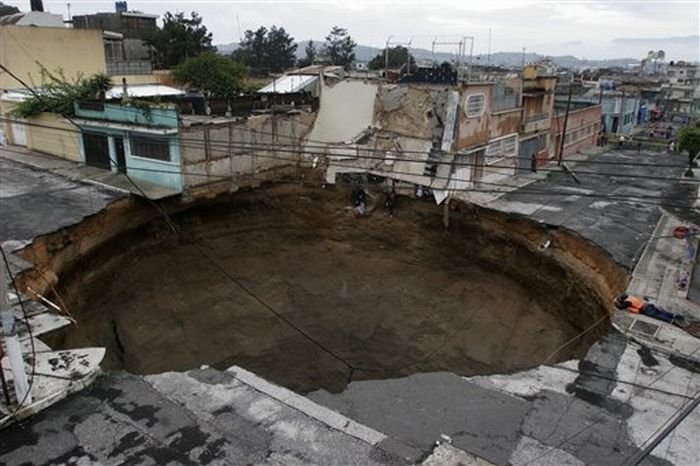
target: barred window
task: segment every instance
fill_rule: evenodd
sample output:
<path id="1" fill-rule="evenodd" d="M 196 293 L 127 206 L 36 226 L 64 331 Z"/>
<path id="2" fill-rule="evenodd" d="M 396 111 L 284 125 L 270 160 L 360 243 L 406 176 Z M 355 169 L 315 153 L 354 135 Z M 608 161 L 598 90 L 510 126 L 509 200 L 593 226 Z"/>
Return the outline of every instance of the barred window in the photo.
<path id="1" fill-rule="evenodd" d="M 485 151 L 486 163 L 489 164 L 496 162 L 496 161 L 506 157 L 512 157 L 516 155 L 517 151 L 517 135 L 513 135 L 508 137 L 494 141 L 488 144 Z"/>
<path id="2" fill-rule="evenodd" d="M 468 118 L 476 117 L 480 117 L 484 113 L 485 105 L 485 95 L 482 93 L 478 94 L 472 94 L 467 96 L 466 100 L 465 109 Z"/>
<path id="3" fill-rule="evenodd" d="M 140 135 L 132 135 L 130 139 L 131 145 L 131 155 L 148 158 L 165 161 L 170 161 L 170 147 L 168 139 L 163 137 Z"/>

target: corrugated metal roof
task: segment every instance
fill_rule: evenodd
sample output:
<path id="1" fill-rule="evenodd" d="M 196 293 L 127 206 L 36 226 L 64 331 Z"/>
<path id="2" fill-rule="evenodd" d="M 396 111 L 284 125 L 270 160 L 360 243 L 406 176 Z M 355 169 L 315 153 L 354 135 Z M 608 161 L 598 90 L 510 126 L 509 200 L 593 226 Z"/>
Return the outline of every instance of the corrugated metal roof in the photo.
<path id="1" fill-rule="evenodd" d="M 294 93 L 302 90 L 317 80 L 319 76 L 311 75 L 285 75 L 275 80 L 270 84 L 257 91 L 260 93 Z"/>
<path id="2" fill-rule="evenodd" d="M 145 97 L 168 96 L 185 95 L 184 91 L 169 86 L 154 84 L 145 84 L 141 85 L 127 85 L 127 94 L 132 97 Z M 121 85 L 113 87 L 107 91 L 106 96 L 107 99 L 117 99 L 122 97 L 123 93 L 123 87 Z"/>

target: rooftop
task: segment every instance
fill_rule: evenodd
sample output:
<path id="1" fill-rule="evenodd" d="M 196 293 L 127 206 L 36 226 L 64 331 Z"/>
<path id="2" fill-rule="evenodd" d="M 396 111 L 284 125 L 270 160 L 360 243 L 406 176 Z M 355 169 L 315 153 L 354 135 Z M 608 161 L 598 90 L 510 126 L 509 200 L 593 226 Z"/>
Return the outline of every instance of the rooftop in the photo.
<path id="1" fill-rule="evenodd" d="M 637 332 L 637 327 L 616 319 L 619 324 L 591 348 L 583 359 L 552 365 L 544 364 L 518 373 L 464 378 L 450 373 L 424 373 L 395 379 L 352 382 L 341 394 L 319 391 L 302 396 L 268 382 L 237 366 L 220 371 L 208 368 L 146 376 L 110 372 L 89 388 L 19 425 L 4 429 L 0 443 L 0 462 L 19 463 L 30 458 L 37 464 L 66 461 L 136 463 L 230 463 L 403 464 L 415 462 L 435 465 L 447 454 L 470 458 L 471 464 L 556 465 L 619 464 L 627 459 L 700 390 L 698 340 L 671 326 L 659 323 L 658 338 Z M 550 226 L 567 228 L 604 248 L 616 261 L 632 272 L 631 292 L 650 292 L 655 302 L 666 303 L 676 289 L 667 285 L 678 269 L 677 243 L 664 243 L 667 229 L 677 222 L 700 223 L 698 181 L 681 182 L 682 161 L 663 156 L 666 167 L 655 168 L 657 180 L 649 179 L 642 165 L 659 162 L 660 153 L 609 150 L 595 159 L 601 164 L 570 164 L 581 184 L 563 172 L 512 190 L 497 198 L 475 197 L 472 202 L 532 218 Z M 98 188 L 99 197 L 78 194 L 83 184 L 68 183 L 62 176 L 2 159 L 2 171 L 10 182 L 1 185 L 13 209 L 1 239 L 24 241 L 72 223 L 105 207 L 119 197 Z M 700 453 L 700 412 L 696 409 L 651 455 L 653 464 L 695 465 Z M 77 195 L 66 204 L 41 193 L 64 187 Z M 635 162 L 637 168 L 611 171 L 611 164 Z M 690 303 L 682 312 L 700 314 Z M 649 203 L 650 194 L 659 200 Z"/>

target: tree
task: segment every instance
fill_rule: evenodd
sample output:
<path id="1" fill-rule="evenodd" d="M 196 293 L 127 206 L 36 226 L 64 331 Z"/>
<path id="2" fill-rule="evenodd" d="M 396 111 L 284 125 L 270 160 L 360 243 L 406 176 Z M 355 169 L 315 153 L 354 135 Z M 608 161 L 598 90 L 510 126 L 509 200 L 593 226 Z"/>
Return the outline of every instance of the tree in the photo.
<path id="1" fill-rule="evenodd" d="M 33 95 L 16 105 L 11 112 L 14 116 L 25 118 L 44 112 L 56 113 L 65 116 L 74 116 L 74 103 L 90 99 L 104 99 L 104 94 L 112 85 L 110 78 L 104 74 L 95 74 L 87 78 L 81 77 L 71 82 L 65 76 L 60 69 L 53 73 L 42 67 L 41 69 L 42 83 L 40 95 Z"/>
<path id="2" fill-rule="evenodd" d="M 687 176 L 693 176 L 693 172 L 692 168 L 694 165 L 694 161 L 700 152 L 700 122 L 696 122 L 694 126 L 688 126 L 680 130 L 679 137 L 679 151 L 688 151 L 688 168 L 685 174 Z"/>
<path id="3" fill-rule="evenodd" d="M 217 97 L 232 98 L 241 88 L 246 72 L 244 67 L 230 58 L 219 55 L 211 51 L 207 51 L 195 57 L 187 59 L 176 67 L 172 72 L 172 76 L 175 82 L 197 88 L 210 97 Z"/>
<path id="4" fill-rule="evenodd" d="M 355 59 L 354 49 L 357 45 L 349 35 L 347 29 L 334 26 L 331 30 L 329 34 L 325 39 L 326 41 L 323 48 L 324 59 L 331 64 L 342 66 L 346 68 L 350 66 Z"/>
<path id="5" fill-rule="evenodd" d="M 269 30 L 265 27 L 261 27 L 254 31 L 250 30 L 245 31 L 244 38 L 241 42 L 239 48 L 233 52 L 232 57 L 253 69 L 260 70 L 266 70 L 277 72 L 294 66 L 297 46 L 293 39 L 284 29 L 273 25 Z"/>
<path id="6" fill-rule="evenodd" d="M 21 12 L 20 11 L 17 7 L 11 5 L 7 5 L 2 2 L 0 2 L 0 17 L 5 16 L 11 15 L 17 13 Z"/>
<path id="7" fill-rule="evenodd" d="M 173 14 L 167 11 L 163 19 L 163 26 L 146 37 L 146 42 L 153 47 L 155 63 L 158 68 L 170 69 L 186 59 L 195 57 L 206 51 L 214 51 L 215 49 L 212 45 L 212 35 L 202 23 L 202 18 L 195 12 L 191 13 L 190 18 L 186 18 L 183 13 Z"/>
<path id="8" fill-rule="evenodd" d="M 409 60 L 410 66 L 415 65 L 415 59 L 409 52 L 407 48 L 399 45 L 399 46 L 388 48 L 388 68 L 393 69 L 400 68 L 405 65 Z M 384 49 L 368 62 L 368 69 L 373 70 L 384 69 L 386 65 L 386 58 L 385 54 L 387 49 Z"/>
<path id="9" fill-rule="evenodd" d="M 305 58 L 299 59 L 298 64 L 299 67 L 304 67 L 312 65 L 317 62 L 318 58 L 318 53 L 314 43 L 311 39 L 305 47 Z"/>

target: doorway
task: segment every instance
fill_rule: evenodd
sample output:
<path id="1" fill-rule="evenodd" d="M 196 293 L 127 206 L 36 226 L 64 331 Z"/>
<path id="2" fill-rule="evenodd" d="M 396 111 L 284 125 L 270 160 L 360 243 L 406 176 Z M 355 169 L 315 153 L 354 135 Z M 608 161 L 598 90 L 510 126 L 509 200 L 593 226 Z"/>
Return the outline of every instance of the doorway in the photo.
<path id="1" fill-rule="evenodd" d="M 115 153 L 116 157 L 117 171 L 120 173 L 126 173 L 127 170 L 124 146 L 124 138 L 120 136 L 115 136 L 114 139 Z"/>

